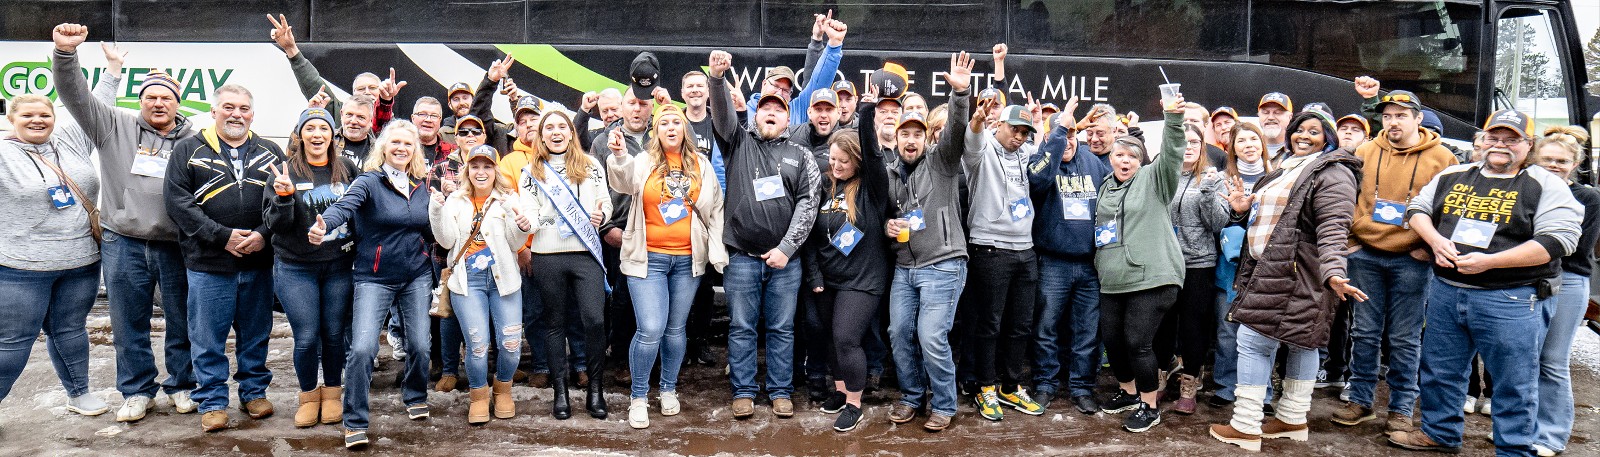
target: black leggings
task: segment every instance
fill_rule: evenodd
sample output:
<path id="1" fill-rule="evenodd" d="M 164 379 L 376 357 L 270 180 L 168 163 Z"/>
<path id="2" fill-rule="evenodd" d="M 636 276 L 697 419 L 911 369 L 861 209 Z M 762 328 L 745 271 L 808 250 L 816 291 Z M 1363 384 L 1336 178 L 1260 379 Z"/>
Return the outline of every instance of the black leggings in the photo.
<path id="1" fill-rule="evenodd" d="M 1100 334 L 1108 355 L 1115 376 L 1120 383 L 1133 381 L 1140 393 L 1153 392 L 1158 388 L 1157 361 L 1152 348 L 1155 335 L 1165 315 L 1176 299 L 1179 288 L 1173 284 L 1150 289 L 1121 294 L 1101 293 Z"/>
<path id="2" fill-rule="evenodd" d="M 816 311 L 823 322 L 823 333 L 810 336 L 817 339 L 831 340 L 832 350 L 828 352 L 828 365 L 835 378 L 844 382 L 846 390 L 853 392 L 864 391 L 868 375 L 866 355 L 862 347 L 862 341 L 877 310 L 880 299 L 878 295 L 857 291 L 828 288 L 815 296 Z"/>
<path id="3" fill-rule="evenodd" d="M 532 276 L 543 303 L 543 316 L 546 326 L 545 340 L 551 379 L 568 380 L 566 321 L 575 310 L 582 322 L 587 359 L 587 370 L 592 383 L 604 376 L 606 355 L 605 286 L 606 276 L 600 266 L 588 252 L 533 254 L 531 264 L 536 274 Z"/>
<path id="4" fill-rule="evenodd" d="M 1178 353 L 1183 359 L 1184 364 L 1181 373 L 1198 377 L 1209 356 L 1212 343 L 1216 340 L 1216 324 L 1215 303 L 1216 299 L 1215 276 L 1215 267 L 1187 268 L 1185 283 L 1177 296 L 1175 313 L 1178 318 Z"/>

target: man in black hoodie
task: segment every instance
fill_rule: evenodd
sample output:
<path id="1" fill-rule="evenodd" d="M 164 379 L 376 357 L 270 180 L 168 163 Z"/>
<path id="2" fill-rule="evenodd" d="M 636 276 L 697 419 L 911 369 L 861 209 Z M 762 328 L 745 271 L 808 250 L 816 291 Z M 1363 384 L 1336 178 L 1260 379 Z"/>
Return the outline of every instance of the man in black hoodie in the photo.
<path id="1" fill-rule="evenodd" d="M 768 387 L 775 416 L 792 417 L 793 325 L 796 298 L 803 270 L 798 259 L 791 259 L 807 237 L 816 216 L 816 191 L 821 174 L 809 151 L 785 139 L 789 113 L 786 99 L 770 94 L 759 97 L 751 123 L 755 131 L 740 130 L 724 76 L 731 64 L 731 55 L 721 50 L 711 53 L 709 69 L 710 108 L 717 137 L 730 146 L 725 150 L 727 181 L 726 226 L 724 236 L 730 259 L 723 276 L 731 319 L 729 335 L 729 363 L 734 392 L 733 413 L 736 418 L 747 418 L 754 414 L 753 400 L 759 389 L 756 382 L 757 326 L 759 321 L 767 334 Z"/>
<path id="2" fill-rule="evenodd" d="M 209 432 L 228 428 L 229 362 L 226 355 L 229 330 L 236 330 L 237 381 L 241 406 L 254 420 L 272 416 L 273 409 L 265 394 L 272 377 L 265 363 L 272 320 L 272 298 L 270 230 L 263 217 L 264 195 L 274 178 L 272 168 L 284 160 L 278 145 L 251 133 L 253 97 L 247 89 L 230 83 L 215 90 L 212 112 L 215 125 L 175 144 L 167 167 L 165 188 L 167 211 L 178 227 L 187 270 L 190 337 L 198 386 L 192 398 L 200 404 L 202 429 Z"/>

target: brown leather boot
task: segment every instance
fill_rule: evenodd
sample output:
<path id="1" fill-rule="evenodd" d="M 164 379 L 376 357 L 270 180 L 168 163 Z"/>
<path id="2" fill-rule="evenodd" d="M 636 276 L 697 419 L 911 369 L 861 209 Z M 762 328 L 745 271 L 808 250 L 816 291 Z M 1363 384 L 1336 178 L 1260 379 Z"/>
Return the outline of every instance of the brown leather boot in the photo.
<path id="1" fill-rule="evenodd" d="M 512 382 L 495 380 L 492 385 L 494 413 L 495 417 L 501 419 L 509 419 L 515 417 L 515 408 L 511 390 Z M 566 395 L 566 391 L 556 393 L 559 395 Z"/>
<path id="2" fill-rule="evenodd" d="M 1289 424 L 1281 420 L 1277 417 L 1271 417 L 1266 419 L 1261 427 L 1261 438 L 1271 439 L 1286 438 L 1296 441 L 1307 441 L 1309 437 L 1309 433 L 1308 424 Z"/>
<path id="3" fill-rule="evenodd" d="M 344 390 L 342 386 L 334 387 L 325 386 L 321 388 L 321 395 L 322 399 L 320 409 L 321 424 L 333 424 L 342 422 L 343 409 L 342 404 Z"/>
<path id="4" fill-rule="evenodd" d="M 310 427 L 315 425 L 319 422 L 322 398 L 321 387 L 308 391 L 298 393 L 299 406 L 296 411 L 294 419 L 296 427 Z"/>
<path id="5" fill-rule="evenodd" d="M 491 391 L 489 386 L 469 389 L 470 401 L 468 415 L 468 423 L 474 425 L 486 423 L 490 420 Z"/>
<path id="6" fill-rule="evenodd" d="M 1209 432 L 1212 437 L 1224 443 L 1236 445 L 1247 451 L 1259 452 L 1261 445 L 1261 436 L 1248 434 L 1240 431 L 1228 424 L 1215 424 L 1210 426 Z"/>

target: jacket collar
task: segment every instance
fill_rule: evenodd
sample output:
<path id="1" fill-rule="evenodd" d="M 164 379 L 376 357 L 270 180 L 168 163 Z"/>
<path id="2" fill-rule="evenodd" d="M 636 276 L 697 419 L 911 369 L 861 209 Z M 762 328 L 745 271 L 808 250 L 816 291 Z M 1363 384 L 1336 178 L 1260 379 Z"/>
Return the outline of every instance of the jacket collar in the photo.
<path id="1" fill-rule="evenodd" d="M 214 129 L 202 129 L 200 133 L 203 137 L 203 141 L 211 148 L 215 151 L 221 151 L 221 147 L 222 141 Z M 245 145 L 249 145 L 257 138 L 253 131 L 247 131 Z"/>

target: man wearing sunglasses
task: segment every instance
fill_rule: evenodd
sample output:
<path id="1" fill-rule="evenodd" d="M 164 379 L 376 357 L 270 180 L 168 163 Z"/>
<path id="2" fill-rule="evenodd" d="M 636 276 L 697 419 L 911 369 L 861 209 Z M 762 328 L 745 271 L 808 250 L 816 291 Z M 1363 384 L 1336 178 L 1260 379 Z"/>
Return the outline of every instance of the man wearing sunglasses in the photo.
<path id="1" fill-rule="evenodd" d="M 1458 163 L 1452 152 L 1443 146 L 1439 134 L 1421 126 L 1423 106 L 1417 94 L 1399 89 L 1379 98 L 1377 80 L 1363 76 L 1355 81 L 1356 90 L 1381 116 L 1381 133 L 1354 151 L 1363 162 L 1355 215 L 1351 227 L 1352 252 L 1348 255 L 1350 278 L 1354 286 L 1368 293 L 1371 299 L 1350 304 L 1352 353 L 1350 365 L 1349 400 L 1336 410 L 1331 420 L 1338 425 L 1352 426 L 1376 419 L 1373 399 L 1386 345 L 1388 373 L 1384 381 L 1389 385 L 1387 429 L 1392 432 L 1412 430 L 1413 409 L 1419 395 L 1417 380 L 1421 355 L 1424 308 L 1422 284 L 1428 282 L 1431 256 L 1422 238 L 1403 221 L 1407 207 L 1425 184 L 1444 169 Z M 1326 380 L 1336 380 L 1342 373 L 1325 373 Z"/>

